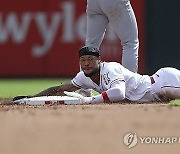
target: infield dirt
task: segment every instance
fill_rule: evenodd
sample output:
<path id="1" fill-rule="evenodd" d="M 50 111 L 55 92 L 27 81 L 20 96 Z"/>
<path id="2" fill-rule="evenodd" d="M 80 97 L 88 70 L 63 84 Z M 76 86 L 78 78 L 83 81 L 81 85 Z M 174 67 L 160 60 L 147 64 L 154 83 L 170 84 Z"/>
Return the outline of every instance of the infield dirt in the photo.
<path id="1" fill-rule="evenodd" d="M 1 100 L 0 107 L 0 153 L 3 154 L 124 154 L 128 153 L 137 154 L 171 154 L 180 154 L 180 143 L 168 144 L 143 144 L 139 143 L 134 147 L 130 149 L 125 146 L 123 142 L 124 135 L 130 132 L 136 132 L 138 136 L 176 137 L 180 137 L 180 107 L 174 107 L 167 104 L 160 104 L 156 103 L 150 104 L 119 104 L 121 103 L 113 104 L 85 105 L 65 105 L 43 106 L 38 106 L 34 107 L 30 106 L 6 105 L 11 102 L 8 100 Z"/>

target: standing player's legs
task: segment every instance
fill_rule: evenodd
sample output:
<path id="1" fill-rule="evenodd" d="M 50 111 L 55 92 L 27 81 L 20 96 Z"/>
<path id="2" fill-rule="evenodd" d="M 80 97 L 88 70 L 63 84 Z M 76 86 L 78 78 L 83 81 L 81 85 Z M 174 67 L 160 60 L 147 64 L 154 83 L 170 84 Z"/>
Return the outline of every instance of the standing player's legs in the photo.
<path id="1" fill-rule="evenodd" d="M 166 97 L 164 98 L 168 100 L 171 99 L 175 99 L 180 98 L 180 71 L 174 68 L 171 68 L 167 67 L 159 70 L 153 75 L 155 82 L 152 86 L 153 91 L 161 97 Z"/>
<path id="2" fill-rule="evenodd" d="M 97 1 L 98 0 L 88 0 L 87 3 L 87 11 L 86 9 L 87 15 L 87 29 L 86 40 L 85 45 L 89 46 L 93 45 L 92 46 L 99 48 L 101 44 L 104 37 L 105 32 L 109 21 L 107 17 L 101 10 Z"/>
<path id="3" fill-rule="evenodd" d="M 108 19 L 114 30 L 117 34 L 121 41 L 122 46 L 123 50 L 122 61 L 122 65 L 128 69 L 134 72 L 137 72 L 138 68 L 138 50 L 139 46 L 138 33 L 137 23 L 136 20 L 135 15 L 132 8 L 130 3 L 129 0 L 104 0 L 99 0 L 100 1 L 102 11 L 107 15 Z"/>

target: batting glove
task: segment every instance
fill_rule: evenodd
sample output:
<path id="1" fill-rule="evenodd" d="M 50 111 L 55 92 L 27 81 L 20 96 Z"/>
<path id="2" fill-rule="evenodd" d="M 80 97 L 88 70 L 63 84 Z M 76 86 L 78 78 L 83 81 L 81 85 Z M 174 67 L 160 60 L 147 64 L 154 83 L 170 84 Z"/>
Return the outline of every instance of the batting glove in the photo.
<path id="1" fill-rule="evenodd" d="M 91 103 L 92 99 L 92 97 L 85 97 L 82 95 L 75 92 L 71 92 L 65 91 L 63 92 L 68 96 L 76 98 L 79 98 L 82 104 L 83 103 L 88 103 L 86 104 Z"/>

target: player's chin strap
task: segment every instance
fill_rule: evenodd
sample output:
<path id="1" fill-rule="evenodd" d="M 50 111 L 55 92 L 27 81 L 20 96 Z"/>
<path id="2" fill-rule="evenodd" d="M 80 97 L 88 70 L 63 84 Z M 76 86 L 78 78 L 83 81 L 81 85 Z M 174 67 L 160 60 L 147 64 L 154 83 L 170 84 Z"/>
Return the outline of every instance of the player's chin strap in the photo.
<path id="1" fill-rule="evenodd" d="M 79 98 L 82 104 L 83 103 L 87 103 L 87 104 L 92 102 L 92 97 L 85 97 L 80 94 L 76 93 L 77 92 L 72 92 L 64 91 L 64 93 L 68 96 L 76 98 Z"/>

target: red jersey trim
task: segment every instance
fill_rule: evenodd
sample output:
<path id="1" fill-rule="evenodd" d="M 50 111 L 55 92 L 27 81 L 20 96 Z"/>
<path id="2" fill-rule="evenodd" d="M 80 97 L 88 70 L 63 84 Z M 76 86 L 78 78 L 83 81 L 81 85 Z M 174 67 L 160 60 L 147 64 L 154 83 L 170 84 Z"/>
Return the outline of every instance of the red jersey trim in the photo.
<path id="1" fill-rule="evenodd" d="M 108 96 L 106 91 L 104 91 L 100 94 L 102 94 L 104 101 L 105 102 L 110 102 L 110 100 Z"/>

